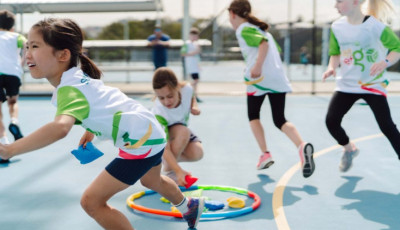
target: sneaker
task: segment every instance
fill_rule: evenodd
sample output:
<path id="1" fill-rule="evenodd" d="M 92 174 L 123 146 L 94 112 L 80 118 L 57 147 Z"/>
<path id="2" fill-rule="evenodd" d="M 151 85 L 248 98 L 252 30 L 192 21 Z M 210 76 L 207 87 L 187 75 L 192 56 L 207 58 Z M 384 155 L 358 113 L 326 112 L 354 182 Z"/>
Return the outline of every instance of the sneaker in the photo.
<path id="1" fill-rule="evenodd" d="M 6 160 L 0 158 L 0 164 L 6 164 L 11 162 L 7 159 L 8 160 Z"/>
<path id="2" fill-rule="evenodd" d="M 260 170 L 268 168 L 273 164 L 274 164 L 274 161 L 273 161 L 271 156 L 269 152 L 267 152 L 263 153 L 260 157 L 257 165 L 257 169 Z"/>
<path id="3" fill-rule="evenodd" d="M 305 143 L 303 146 L 302 144 L 299 150 L 299 154 L 301 159 L 301 163 L 302 167 L 303 177 L 307 178 L 311 176 L 313 173 L 315 169 L 315 165 L 313 157 L 314 149 L 312 144 L 310 143 Z"/>
<path id="4" fill-rule="evenodd" d="M 182 215 L 183 217 L 187 222 L 190 229 L 196 228 L 197 224 L 198 224 L 199 220 L 204 208 L 204 198 L 202 197 L 198 198 L 189 198 L 188 205 L 187 205 L 189 209 L 187 212 Z"/>
<path id="5" fill-rule="evenodd" d="M 200 103 L 204 102 L 198 97 L 196 97 L 196 102 Z"/>
<path id="6" fill-rule="evenodd" d="M 359 153 L 359 149 L 356 148 L 355 150 L 351 151 L 345 151 L 343 154 L 342 159 L 341 157 L 341 162 L 339 166 L 339 170 L 342 172 L 346 172 L 350 169 L 352 165 L 352 161 Z"/>
<path id="7" fill-rule="evenodd" d="M 17 140 L 23 137 L 23 136 L 19 128 L 19 126 L 13 123 L 12 122 L 9 126 L 9 130 L 13 135 L 15 140 Z"/>

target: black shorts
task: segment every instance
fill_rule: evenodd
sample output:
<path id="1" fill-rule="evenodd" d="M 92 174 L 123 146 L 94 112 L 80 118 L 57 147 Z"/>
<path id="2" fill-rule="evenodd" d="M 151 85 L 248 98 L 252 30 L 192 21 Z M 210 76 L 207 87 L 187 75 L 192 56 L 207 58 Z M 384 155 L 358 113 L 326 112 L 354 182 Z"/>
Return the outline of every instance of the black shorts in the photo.
<path id="1" fill-rule="evenodd" d="M 7 96 L 10 97 L 14 96 L 19 95 L 19 89 L 21 85 L 21 81 L 19 77 L 11 75 L 8 75 L 0 74 L 0 101 L 3 102 L 7 100 Z"/>
<path id="2" fill-rule="evenodd" d="M 164 151 L 164 149 L 152 157 L 141 159 L 130 160 L 119 158 L 115 158 L 110 164 L 106 166 L 105 170 L 111 175 L 115 178 L 124 183 L 130 185 L 134 184 L 153 167 L 157 166 L 157 165 L 161 164 L 162 160 L 162 156 Z"/>
<path id="3" fill-rule="evenodd" d="M 199 74 L 197 73 L 192 73 L 191 76 L 193 80 L 195 80 L 199 79 Z"/>

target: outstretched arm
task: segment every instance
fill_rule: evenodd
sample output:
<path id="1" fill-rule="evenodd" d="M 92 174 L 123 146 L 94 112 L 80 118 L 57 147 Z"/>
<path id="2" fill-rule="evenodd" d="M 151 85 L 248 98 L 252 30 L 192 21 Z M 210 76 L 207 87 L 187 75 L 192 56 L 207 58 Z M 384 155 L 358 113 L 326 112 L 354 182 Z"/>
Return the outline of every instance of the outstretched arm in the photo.
<path id="1" fill-rule="evenodd" d="M 9 145 L 4 145 L 0 144 L 0 157 L 3 159 L 8 159 L 14 156 L 21 154 L 39 149 L 51 144 L 63 138 L 68 134 L 75 122 L 75 118 L 71 116 L 67 115 L 60 115 L 56 117 L 55 116 L 55 120 L 43 126 L 31 134 L 25 137 L 20 139 L 13 143 Z"/>

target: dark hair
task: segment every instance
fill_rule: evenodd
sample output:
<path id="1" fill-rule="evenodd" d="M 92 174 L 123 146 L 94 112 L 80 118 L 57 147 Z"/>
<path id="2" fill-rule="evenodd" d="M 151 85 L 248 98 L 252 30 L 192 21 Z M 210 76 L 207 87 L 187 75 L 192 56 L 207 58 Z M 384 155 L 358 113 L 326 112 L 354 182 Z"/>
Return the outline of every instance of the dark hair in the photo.
<path id="1" fill-rule="evenodd" d="M 15 15 L 9 11 L 7 10 L 0 10 L 0 28 L 6 30 L 11 30 L 9 29 L 13 28 L 15 21 Z"/>
<path id="2" fill-rule="evenodd" d="M 154 90 L 155 89 L 160 89 L 164 87 L 164 86 L 168 86 L 171 90 L 174 90 L 178 88 L 178 81 L 176 76 L 172 70 L 170 68 L 166 67 L 161 67 L 156 70 L 153 76 L 152 85 Z"/>
<path id="3" fill-rule="evenodd" d="M 71 58 L 69 68 L 76 67 L 80 61 L 82 71 L 87 74 L 92 78 L 96 79 L 100 79 L 102 73 L 90 58 L 89 58 L 82 52 L 83 34 L 81 29 L 73 20 L 69 19 L 48 18 L 38 22 L 34 25 L 32 27 L 42 34 L 44 42 L 49 45 L 58 50 L 68 49 L 71 54 Z"/>
<path id="4" fill-rule="evenodd" d="M 233 12 L 235 14 L 247 20 L 248 22 L 257 26 L 263 31 L 267 31 L 269 27 L 269 25 L 251 14 L 251 6 L 249 1 L 247 0 L 233 0 L 228 9 L 228 10 Z"/>

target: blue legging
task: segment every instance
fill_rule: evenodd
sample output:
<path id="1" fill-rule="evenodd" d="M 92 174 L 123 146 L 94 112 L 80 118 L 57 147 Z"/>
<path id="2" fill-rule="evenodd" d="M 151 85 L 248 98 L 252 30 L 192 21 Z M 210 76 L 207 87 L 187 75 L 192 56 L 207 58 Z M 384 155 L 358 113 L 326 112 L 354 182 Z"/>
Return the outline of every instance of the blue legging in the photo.
<path id="1" fill-rule="evenodd" d="M 383 133 L 388 139 L 393 147 L 400 160 L 400 134 L 396 126 L 391 117 L 390 109 L 387 100 L 385 96 L 372 94 L 356 94 L 340 92 L 336 91 L 334 94 L 329 105 L 328 112 L 326 116 L 326 124 L 328 129 L 330 133 L 336 140 L 340 145 L 345 145 L 349 143 L 349 138 L 341 125 L 342 119 L 344 116 L 350 109 L 356 101 L 360 99 L 364 99 L 370 107 L 380 128 Z"/>

